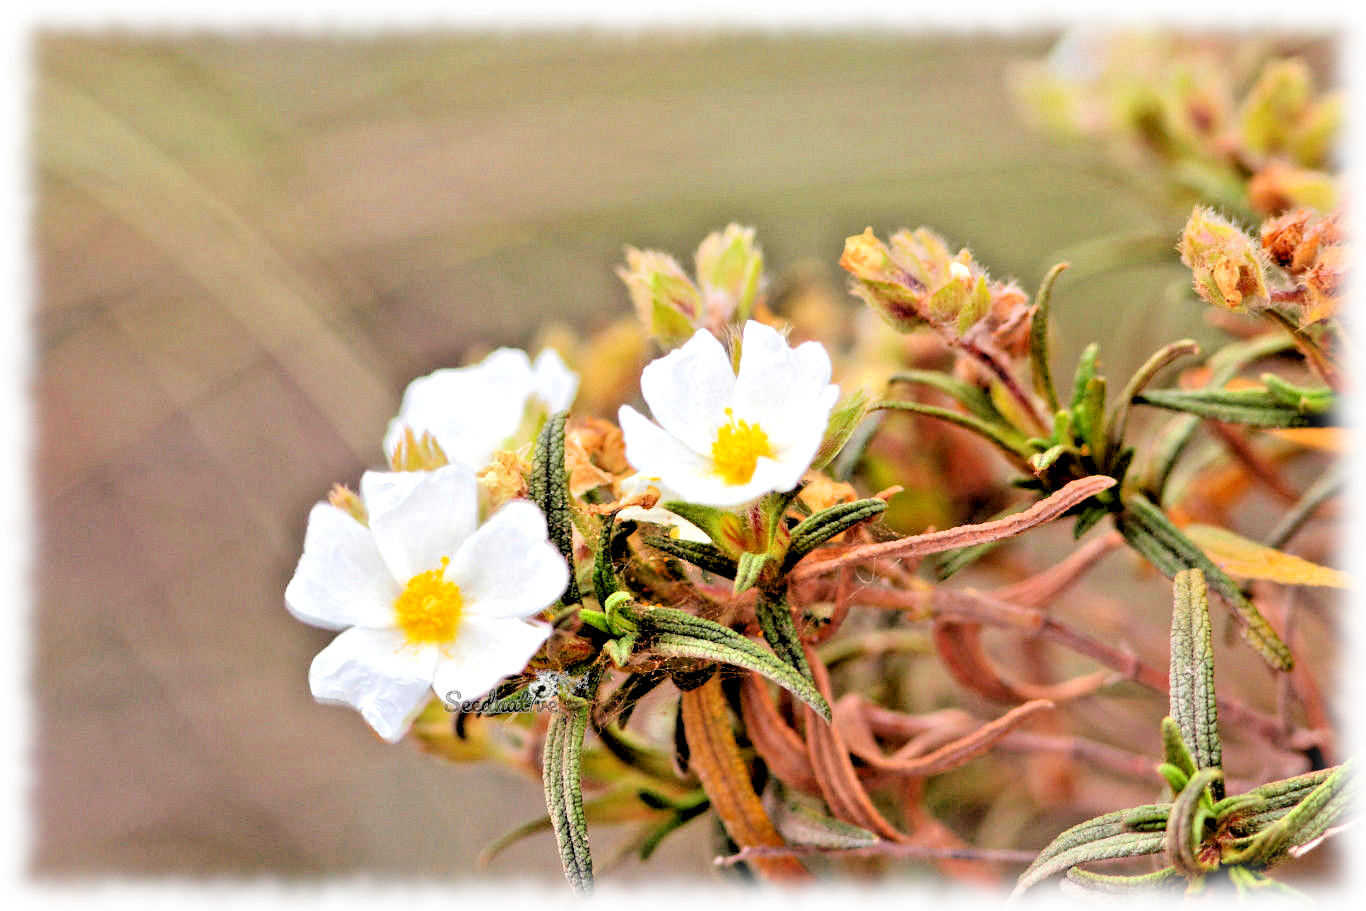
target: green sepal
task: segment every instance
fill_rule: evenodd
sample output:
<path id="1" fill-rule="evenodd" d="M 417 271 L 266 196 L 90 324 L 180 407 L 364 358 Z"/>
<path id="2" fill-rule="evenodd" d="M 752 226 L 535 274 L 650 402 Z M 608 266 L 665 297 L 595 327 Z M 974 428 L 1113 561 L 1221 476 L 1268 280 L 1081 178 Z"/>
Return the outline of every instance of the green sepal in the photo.
<path id="1" fill-rule="evenodd" d="M 822 470 L 840 453 L 868 412 L 871 400 L 862 388 L 856 390 L 834 406 L 829 416 L 822 440 L 812 461 L 811 468 L 815 470 Z"/>
<path id="2" fill-rule="evenodd" d="M 691 564 L 707 572 L 729 579 L 734 579 L 737 569 L 737 561 L 712 544 L 704 542 L 697 542 L 663 536 L 649 536 L 644 539 L 646 544 L 664 552 L 675 558 Z"/>
<path id="3" fill-rule="evenodd" d="M 785 574 L 814 549 L 857 524 L 872 518 L 886 511 L 886 502 L 875 497 L 851 502 L 837 504 L 812 515 L 801 522 L 791 530 L 789 543 L 781 569 Z"/>
<path id="4" fill-rule="evenodd" d="M 668 501 L 658 505 L 666 510 L 687 520 L 700 529 L 724 552 L 728 552 L 731 548 L 726 530 L 727 520 L 735 522 L 735 516 L 730 512 L 711 506 L 680 501 Z"/>
<path id="5" fill-rule="evenodd" d="M 736 595 L 740 594 L 756 585 L 772 560 L 771 556 L 765 553 L 742 552 L 736 565 L 733 590 Z"/>
<path id="6" fill-rule="evenodd" d="M 549 539 L 565 559 L 570 570 L 568 585 L 560 599 L 560 603 L 567 605 L 581 602 L 581 598 L 575 577 L 573 547 L 573 526 L 569 503 L 568 477 L 565 467 L 564 453 L 566 412 L 560 412 L 547 419 L 536 440 L 531 473 L 528 482 L 529 496 L 540 508 L 545 517 Z"/>

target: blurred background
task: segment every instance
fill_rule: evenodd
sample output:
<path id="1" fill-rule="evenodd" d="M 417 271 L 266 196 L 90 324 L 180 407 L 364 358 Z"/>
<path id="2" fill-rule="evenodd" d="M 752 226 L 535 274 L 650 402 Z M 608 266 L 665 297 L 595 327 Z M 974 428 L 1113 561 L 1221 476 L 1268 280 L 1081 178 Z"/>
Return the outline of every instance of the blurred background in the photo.
<path id="1" fill-rule="evenodd" d="M 837 261 L 846 235 L 930 224 L 1001 277 L 1013 275 L 1029 290 L 1064 251 L 1103 234 L 1179 230 L 1184 214 L 1154 207 L 1106 166 L 1102 150 L 1056 146 L 1015 115 L 1006 80 L 1011 64 L 1044 55 L 1055 37 L 502 34 L 388 38 L 147 37 L 45 33 L 36 40 L 31 149 L 38 297 L 32 322 L 38 447 L 31 482 L 39 524 L 32 652 L 35 729 L 32 869 L 41 876 L 385 873 L 468 877 L 485 842 L 543 810 L 539 782 L 484 767 L 453 766 L 377 740 L 354 712 L 315 704 L 307 689 L 307 665 L 332 636 L 288 616 L 281 596 L 300 552 L 307 511 L 336 482 L 352 483 L 384 459 L 378 442 L 408 380 L 498 344 L 528 345 L 549 320 L 589 331 L 631 311 L 614 269 L 626 244 L 668 250 L 685 260 L 705 233 L 733 221 L 756 226 L 771 272 L 802 269 L 842 286 Z M 1083 342 L 1102 337 L 1113 374 L 1124 374 L 1159 343 L 1203 329 L 1187 304 L 1166 292 L 1181 270 L 1167 264 L 1061 281 L 1054 299 L 1059 364 L 1073 364 Z M 487 872 L 559 879 L 554 843 L 544 834 L 507 850 Z M 651 867 L 674 875 L 711 868 L 704 833 L 697 826 L 666 842 Z"/>

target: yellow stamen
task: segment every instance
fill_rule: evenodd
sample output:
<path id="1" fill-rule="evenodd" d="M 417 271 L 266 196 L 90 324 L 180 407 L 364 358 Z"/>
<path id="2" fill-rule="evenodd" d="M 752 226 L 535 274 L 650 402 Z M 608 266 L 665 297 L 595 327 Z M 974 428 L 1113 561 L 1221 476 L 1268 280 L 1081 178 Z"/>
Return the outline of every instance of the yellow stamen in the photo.
<path id="1" fill-rule="evenodd" d="M 715 473 L 728 483 L 734 485 L 746 484 L 752 479 L 758 457 L 772 457 L 773 453 L 767 434 L 757 425 L 735 419 L 731 410 L 726 408 L 728 422 L 719 428 L 711 452 Z"/>
<path id="2" fill-rule="evenodd" d="M 410 579 L 394 604 L 398 627 L 402 630 L 410 644 L 445 644 L 454 640 L 458 629 L 463 603 L 459 587 L 443 578 L 444 569 L 450 558 L 442 557 L 442 568 L 417 574 Z"/>

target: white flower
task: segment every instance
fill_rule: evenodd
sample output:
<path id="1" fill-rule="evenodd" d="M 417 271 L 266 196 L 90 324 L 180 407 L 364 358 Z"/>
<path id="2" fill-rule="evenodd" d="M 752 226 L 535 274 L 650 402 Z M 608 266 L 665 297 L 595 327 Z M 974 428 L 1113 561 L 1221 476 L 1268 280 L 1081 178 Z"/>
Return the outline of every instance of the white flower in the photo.
<path id="1" fill-rule="evenodd" d="M 686 344 L 644 367 L 640 390 L 658 425 L 626 405 L 618 412 L 629 463 L 642 474 L 659 478 L 684 501 L 724 507 L 745 503 L 766 492 L 789 490 L 798 483 L 818 449 L 840 389 L 829 383 L 832 365 L 822 345 L 811 341 L 792 349 L 775 329 L 750 320 L 744 328 L 738 376 L 721 344 L 712 333 L 700 329 Z"/>
<path id="2" fill-rule="evenodd" d="M 552 414 L 567 409 L 577 391 L 579 378 L 551 347 L 542 351 L 533 363 L 523 350 L 500 347 L 475 366 L 442 369 L 412 381 L 404 393 L 399 413 L 389 424 L 383 442 L 385 454 L 392 453 L 407 425 L 418 435 L 430 431 L 451 463 L 463 463 L 477 470 L 487 467 L 492 451 L 506 448 L 523 423 L 528 406 L 535 404 Z"/>
<path id="3" fill-rule="evenodd" d="M 630 506 L 620 510 L 617 515 L 619 519 L 653 523 L 674 527 L 677 531 L 677 537 L 683 540 L 707 543 L 712 539 L 693 523 L 657 505 L 649 509 L 639 506 Z M 618 485 L 624 498 L 644 493 L 647 488 L 652 486 L 660 490 L 660 503 L 682 499 L 665 485 L 661 479 L 638 473 L 618 481 Z"/>
<path id="4" fill-rule="evenodd" d="M 472 469 L 452 464 L 433 472 L 366 472 L 359 491 L 368 513 L 368 527 L 326 501 L 316 504 L 310 514 L 302 557 L 284 595 L 287 609 L 300 620 L 323 628 L 344 629 L 313 661 L 308 678 L 318 701 L 353 705 L 384 740 L 398 740 L 434 692 L 441 697 L 454 689 L 464 701 L 486 694 L 502 677 L 521 671 L 551 633 L 547 624 L 525 620 L 554 602 L 568 585 L 566 562 L 548 540 L 543 513 L 528 500 L 510 502 L 477 529 L 477 492 Z"/>

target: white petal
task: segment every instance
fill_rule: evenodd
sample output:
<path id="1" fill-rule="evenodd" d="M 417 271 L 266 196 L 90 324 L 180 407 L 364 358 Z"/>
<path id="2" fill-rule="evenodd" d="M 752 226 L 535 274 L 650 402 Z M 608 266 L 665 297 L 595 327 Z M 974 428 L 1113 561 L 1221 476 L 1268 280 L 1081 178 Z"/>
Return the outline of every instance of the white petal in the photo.
<path id="1" fill-rule="evenodd" d="M 358 710 L 380 736 L 391 743 L 400 739 L 429 697 L 438 655 L 435 646 L 415 647 L 406 644 L 403 634 L 396 629 L 382 630 L 352 628 L 338 635 L 313 661 L 309 673 L 310 688 L 315 698 L 322 702 L 350 705 Z"/>
<path id="2" fill-rule="evenodd" d="M 668 487 L 679 490 L 674 478 L 711 472 L 711 459 L 695 451 L 629 406 L 621 406 L 617 417 L 623 433 L 627 462 L 639 472 L 648 476 L 661 478 Z"/>
<path id="3" fill-rule="evenodd" d="M 490 690 L 504 677 L 521 672 L 550 635 L 551 629 L 549 624 L 466 615 L 463 619 L 455 643 L 441 649 L 431 687 L 448 705 L 479 698 Z"/>
<path id="4" fill-rule="evenodd" d="M 361 495 L 369 512 L 369 526 L 379 550 L 396 580 L 402 585 L 418 573 L 440 568 L 441 556 L 452 557 L 474 530 L 477 519 L 477 485 L 471 468 L 456 463 L 431 472 L 366 472 L 361 479 Z"/>
<path id="5" fill-rule="evenodd" d="M 697 453 L 709 454 L 719 426 L 726 421 L 725 409 L 731 406 L 736 380 L 729 358 L 719 340 L 707 330 L 699 330 L 687 343 L 644 367 L 641 379 L 642 396 L 650 408 L 653 417 L 663 429 Z"/>
<path id="6" fill-rule="evenodd" d="M 830 385 L 831 365 L 828 354 L 819 343 L 809 341 L 792 350 L 775 329 L 751 320 L 744 329 L 740 367 L 736 382 L 734 407 L 737 418 L 760 423 L 776 451 L 806 440 L 812 427 L 819 424 L 822 435 L 831 408 L 838 395 L 838 387 Z"/>
<path id="7" fill-rule="evenodd" d="M 303 553 L 285 592 L 285 606 L 296 618 L 313 625 L 334 629 L 356 626 L 386 626 L 392 620 L 392 605 L 399 592 L 398 585 L 376 546 L 370 531 L 346 512 L 325 502 L 320 502 L 310 511 Z"/>
<path id="8" fill-rule="evenodd" d="M 430 431 L 451 462 L 462 462 L 478 470 L 486 466 L 493 451 L 503 447 L 518 430 L 529 398 L 535 389 L 532 365 L 526 353 L 518 349 L 502 348 L 493 352 L 480 363 L 469 367 L 443 369 L 411 382 L 404 394 L 399 413 L 390 423 L 383 441 L 386 455 L 392 452 L 406 424 L 419 434 Z"/>
<path id="9" fill-rule="evenodd" d="M 570 370 L 556 350 L 552 348 L 546 348 L 537 355 L 533 367 L 534 397 L 546 407 L 549 413 L 554 414 L 567 409 L 573 401 L 579 385 L 579 376 Z"/>
<path id="10" fill-rule="evenodd" d="M 504 506 L 471 536 L 454 556 L 445 577 L 459 586 L 466 613 L 488 617 L 527 617 L 547 607 L 561 595 L 568 584 L 569 572 L 564 559 L 548 539 L 544 515 L 528 500 L 516 500 Z"/>

